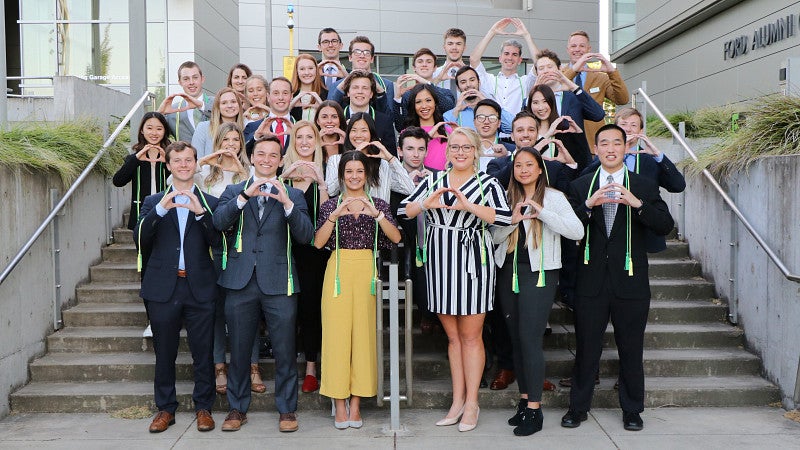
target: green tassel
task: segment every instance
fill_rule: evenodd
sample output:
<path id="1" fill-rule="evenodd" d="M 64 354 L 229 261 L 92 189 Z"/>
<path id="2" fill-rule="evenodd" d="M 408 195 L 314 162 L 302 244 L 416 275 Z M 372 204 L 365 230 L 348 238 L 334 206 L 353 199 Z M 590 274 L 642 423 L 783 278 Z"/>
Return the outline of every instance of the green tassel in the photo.
<path id="1" fill-rule="evenodd" d="M 287 296 L 289 296 L 293 295 L 294 287 L 293 281 L 293 277 L 290 276 L 287 281 Z"/>
<path id="2" fill-rule="evenodd" d="M 141 252 L 137 252 L 137 272 L 141 272 L 142 270 L 142 264 L 143 264 L 142 260 L 142 256 Z"/>
<path id="3" fill-rule="evenodd" d="M 519 286 L 518 277 L 517 273 L 514 273 L 512 279 L 512 289 L 513 293 L 518 294 L 519 292 Z"/>
<path id="4" fill-rule="evenodd" d="M 341 293 L 340 278 L 339 280 L 338 275 L 335 279 L 334 293 L 334 297 L 338 297 Z"/>
<path id="5" fill-rule="evenodd" d="M 545 287 L 545 279 L 544 270 L 540 268 L 539 275 L 536 287 Z"/>
<path id="6" fill-rule="evenodd" d="M 222 262 L 221 260 L 222 266 L 222 270 L 226 270 L 227 266 L 227 251 L 223 251 L 222 258 Z"/>
<path id="7" fill-rule="evenodd" d="M 589 259 L 590 251 L 589 252 L 588 238 L 584 250 L 584 264 L 587 265 L 588 265 L 589 261 L 590 257 Z"/>
<path id="8" fill-rule="evenodd" d="M 629 252 L 627 252 L 626 255 L 625 264 L 625 268 L 628 272 L 628 276 L 633 276 L 633 265 L 631 257 Z"/>
<path id="9" fill-rule="evenodd" d="M 371 283 L 370 294 L 372 295 L 376 295 L 377 285 L 377 279 L 375 278 L 374 277 Z"/>

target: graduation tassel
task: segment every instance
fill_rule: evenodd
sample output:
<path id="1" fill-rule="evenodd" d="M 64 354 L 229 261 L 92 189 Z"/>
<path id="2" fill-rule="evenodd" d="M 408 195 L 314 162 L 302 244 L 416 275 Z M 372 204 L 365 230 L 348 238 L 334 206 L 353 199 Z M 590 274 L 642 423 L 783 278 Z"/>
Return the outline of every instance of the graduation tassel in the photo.
<path id="1" fill-rule="evenodd" d="M 544 257 L 544 240 L 543 233 L 542 231 L 541 241 L 539 246 L 540 248 L 540 261 L 539 274 L 537 282 L 536 287 L 545 287 L 545 280 Z"/>
<path id="2" fill-rule="evenodd" d="M 512 287 L 512 292 L 518 295 L 519 291 L 518 270 L 518 249 L 516 246 L 514 250 L 513 260 L 513 264 Z M 520 233 L 516 229 L 515 232 Z"/>
<path id="3" fill-rule="evenodd" d="M 338 274 L 335 279 L 334 293 L 334 297 L 338 297 L 341 293 L 340 278 L 339 280 Z"/>
<path id="4" fill-rule="evenodd" d="M 416 251 L 416 255 L 415 259 L 416 267 L 422 267 L 424 262 L 423 257 L 422 251 L 419 246 L 417 246 Z"/>
<path id="5" fill-rule="evenodd" d="M 632 260 L 630 254 L 630 252 L 626 252 L 625 268 L 628 272 L 628 276 L 633 276 L 633 265 Z"/>
<path id="6" fill-rule="evenodd" d="M 375 294 L 376 296 L 377 284 L 377 278 L 373 278 L 371 283 L 370 294 L 374 296 Z"/>
<path id="7" fill-rule="evenodd" d="M 141 252 L 137 252 L 137 272 L 141 273 L 140 272 L 142 271 L 142 256 Z"/>
<path id="8" fill-rule="evenodd" d="M 545 287 L 545 278 L 544 271 L 541 267 L 540 269 L 536 287 Z"/>
<path id="9" fill-rule="evenodd" d="M 589 232 L 588 226 L 587 225 L 586 241 L 584 249 L 584 264 L 587 265 L 589 264 L 590 254 L 588 240 L 589 236 L 588 232 Z"/>

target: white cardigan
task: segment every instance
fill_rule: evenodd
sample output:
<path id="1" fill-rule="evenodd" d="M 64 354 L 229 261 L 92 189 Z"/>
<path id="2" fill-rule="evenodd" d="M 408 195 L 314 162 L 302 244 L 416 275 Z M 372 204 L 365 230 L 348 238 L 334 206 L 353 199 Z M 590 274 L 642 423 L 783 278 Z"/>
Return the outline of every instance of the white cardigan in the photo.
<path id="1" fill-rule="evenodd" d="M 542 209 L 538 216 L 542 223 L 542 244 L 544 252 L 544 270 L 561 269 L 561 236 L 574 240 L 581 240 L 584 235 L 583 225 L 574 212 L 570 204 L 562 192 L 548 187 L 545 192 Z M 508 236 L 517 229 L 519 224 L 500 227 L 492 226 L 491 231 L 493 242 L 497 246 L 495 250 L 495 261 L 498 267 L 502 267 L 505 261 L 509 243 Z M 540 270 L 540 249 L 533 246 L 533 235 L 527 232 L 530 228 L 530 220 L 524 220 L 523 225 L 526 232 L 528 252 L 531 270 L 535 272 Z"/>
<path id="2" fill-rule="evenodd" d="M 379 185 L 373 188 L 369 191 L 373 197 L 382 199 L 388 203 L 390 200 L 390 192 L 394 191 L 407 196 L 414 192 L 415 186 L 408 173 L 397 157 L 394 157 L 390 163 L 382 159 L 380 161 L 379 178 Z M 341 158 L 341 154 L 336 154 L 329 157 L 327 163 L 326 175 L 325 179 L 328 189 L 328 193 L 331 198 L 339 194 L 340 190 L 338 175 L 338 168 Z"/>

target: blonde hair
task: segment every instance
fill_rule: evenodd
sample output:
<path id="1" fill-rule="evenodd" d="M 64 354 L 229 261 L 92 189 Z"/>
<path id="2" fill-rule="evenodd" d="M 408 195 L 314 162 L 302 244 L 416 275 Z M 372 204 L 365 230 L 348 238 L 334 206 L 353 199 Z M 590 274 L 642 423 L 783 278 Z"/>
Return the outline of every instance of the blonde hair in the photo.
<path id="1" fill-rule="evenodd" d="M 448 158 L 450 155 L 450 142 L 452 141 L 453 137 L 459 134 L 466 137 L 474 147 L 474 157 L 473 166 L 476 173 L 478 172 L 480 160 L 480 137 L 475 130 L 465 127 L 458 127 L 453 130 L 448 138 L 446 150 Z"/>
<path id="2" fill-rule="evenodd" d="M 237 132 L 240 140 L 240 147 L 238 151 L 239 160 L 242 166 L 242 170 L 237 173 L 233 178 L 234 183 L 240 182 L 249 178 L 249 169 L 250 163 L 244 148 L 245 141 L 242 132 L 241 127 L 235 123 L 231 122 L 222 123 L 218 128 L 217 132 L 214 136 L 213 146 L 214 152 L 220 149 L 224 138 L 227 133 L 231 131 Z M 211 165 L 209 175 L 203 181 L 206 188 L 214 185 L 220 181 L 223 177 L 222 170 L 219 166 Z M 221 161 L 222 156 L 218 157 Z"/>
<path id="3" fill-rule="evenodd" d="M 297 142 L 297 134 L 299 130 L 308 127 L 311 129 L 315 139 L 313 158 L 313 162 L 321 171 L 323 168 L 323 153 L 321 145 L 321 140 L 319 132 L 315 124 L 310 121 L 304 120 L 299 120 L 293 126 L 290 135 L 290 143 L 283 158 L 283 167 L 286 168 L 290 167 L 293 163 L 301 159 L 301 158 L 296 148 Z"/>
<path id="4" fill-rule="evenodd" d="M 230 87 L 225 87 L 217 92 L 213 103 L 209 127 L 209 134 L 213 139 L 217 135 L 217 131 L 221 124 L 224 123 L 221 115 L 220 104 L 222 95 L 229 93 L 233 94 L 239 108 L 234 122 L 241 128 L 243 125 L 243 107 L 235 90 Z"/>

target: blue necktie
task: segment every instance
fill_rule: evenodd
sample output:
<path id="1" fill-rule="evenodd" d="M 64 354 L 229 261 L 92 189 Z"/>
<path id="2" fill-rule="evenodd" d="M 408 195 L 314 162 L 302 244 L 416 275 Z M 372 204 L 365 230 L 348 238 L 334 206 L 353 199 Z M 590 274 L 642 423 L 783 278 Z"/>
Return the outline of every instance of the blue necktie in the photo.
<path id="1" fill-rule="evenodd" d="M 185 232 L 189 210 L 183 207 L 177 207 L 176 210 L 178 217 L 181 246 L 179 257 L 178 269 L 185 270 L 185 265 L 183 245 Z M 178 204 L 188 204 L 189 200 L 188 196 L 182 195 L 178 195 L 174 197 L 174 202 Z"/>

